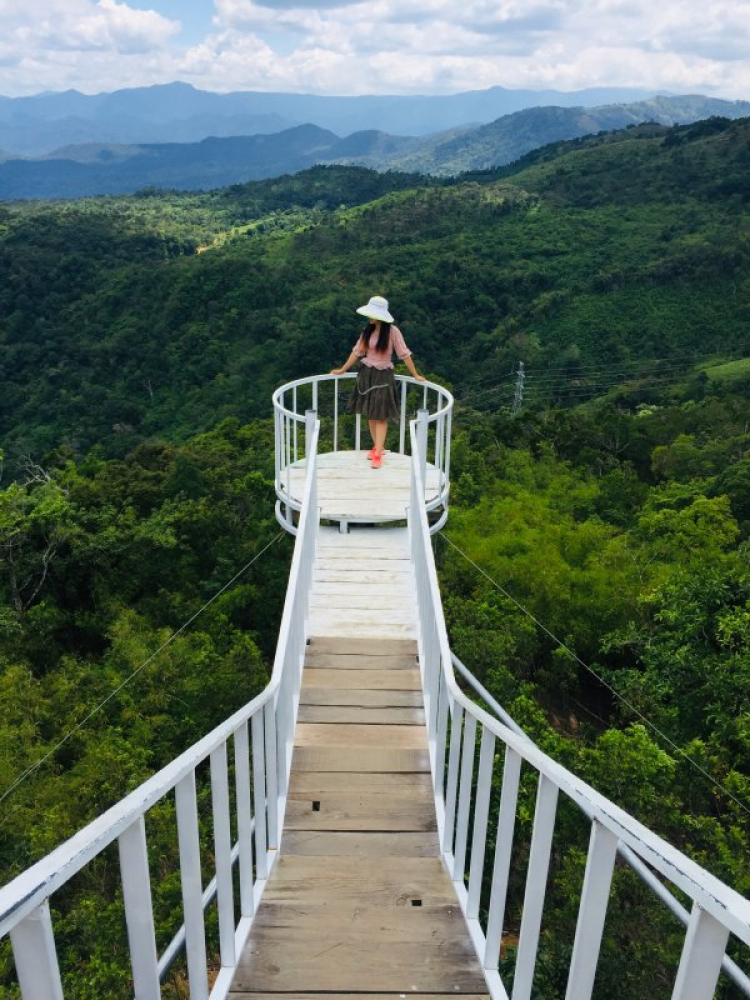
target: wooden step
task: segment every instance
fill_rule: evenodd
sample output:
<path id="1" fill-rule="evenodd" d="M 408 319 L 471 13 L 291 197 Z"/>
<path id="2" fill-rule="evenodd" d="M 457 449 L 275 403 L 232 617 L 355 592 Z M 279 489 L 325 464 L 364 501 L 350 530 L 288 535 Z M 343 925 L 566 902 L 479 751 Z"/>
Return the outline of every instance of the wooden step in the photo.
<path id="1" fill-rule="evenodd" d="M 324 652 L 338 654 L 349 654 L 386 656 L 401 654 L 417 655 L 417 642 L 412 639 L 371 638 L 365 641 L 354 635 L 333 638 L 319 637 L 311 637 L 309 644 L 308 652 Z"/>
<path id="2" fill-rule="evenodd" d="M 366 858 L 371 857 L 439 857 L 439 844 L 437 832 L 358 832 L 336 831 L 289 831 L 284 833 L 281 846 L 281 854 L 316 857 L 329 856 Z"/>
<path id="3" fill-rule="evenodd" d="M 416 660 L 414 654 L 394 654 L 381 656 L 346 653 L 330 653 L 309 651 L 305 658 L 305 668 L 352 669 L 415 669 Z"/>
<path id="4" fill-rule="evenodd" d="M 389 689 L 376 690 L 359 688 L 317 687 L 307 685 L 302 687 L 300 705 L 343 706 L 359 706 L 365 708 L 374 708 L 393 707 L 397 708 L 412 707 L 423 708 L 423 698 L 421 689 L 403 689 L 399 690 Z M 328 678 L 334 678 L 338 675 L 331 672 Z"/>
<path id="5" fill-rule="evenodd" d="M 298 714 L 298 723 L 325 723 L 346 725 L 352 723 L 379 725 L 396 725 L 425 726 L 425 715 L 422 708 L 396 708 L 392 707 L 370 708 L 359 706 L 320 705 L 301 705 Z"/>

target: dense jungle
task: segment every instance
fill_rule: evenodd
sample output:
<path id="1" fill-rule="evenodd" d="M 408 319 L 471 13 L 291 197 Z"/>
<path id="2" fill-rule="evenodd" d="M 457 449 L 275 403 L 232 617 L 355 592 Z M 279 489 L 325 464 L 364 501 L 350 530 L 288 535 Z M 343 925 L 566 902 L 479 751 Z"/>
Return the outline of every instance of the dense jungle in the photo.
<path id="1" fill-rule="evenodd" d="M 450 519 L 434 546 L 454 652 L 544 749 L 743 895 L 750 890 L 750 120 L 710 120 L 672 129 L 651 124 L 546 147 L 508 167 L 447 180 L 349 167 L 319 167 L 294 175 L 198 194 L 144 190 L 131 197 L 0 204 L 0 448 L 0 866 L 4 883 L 115 802 L 263 688 L 272 662 L 292 546 L 274 520 L 272 391 L 278 384 L 341 364 L 360 330 L 353 309 L 372 294 L 386 294 L 421 370 L 456 394 Z M 55 924 L 66 987 L 74 1000 L 130 997 L 116 857 L 107 853 L 56 898 Z M 617 866 L 596 993 L 603 1000 L 668 999 L 682 940 L 681 929 L 626 868 Z M 550 1000 L 563 994 L 586 852 L 586 824 L 563 810 L 555 843 L 534 1000 Z M 164 805 L 149 815 L 158 941 L 163 946 L 179 926 L 180 886 L 175 864 L 174 810 Z M 17 998 L 9 949 L 0 947 L 0 998 Z M 518 923 L 524 859 L 521 855 L 510 894 L 509 926 Z M 162 990 L 165 998 L 187 996 L 179 964 Z M 535 788 L 524 785 L 519 823 L 529 832 Z M 158 656 L 150 655 L 212 598 L 211 604 Z M 741 994 L 722 977 L 717 997 L 732 1000 Z M 512 932 L 502 959 L 512 967 Z M 732 952 L 747 969 L 750 955 Z"/>

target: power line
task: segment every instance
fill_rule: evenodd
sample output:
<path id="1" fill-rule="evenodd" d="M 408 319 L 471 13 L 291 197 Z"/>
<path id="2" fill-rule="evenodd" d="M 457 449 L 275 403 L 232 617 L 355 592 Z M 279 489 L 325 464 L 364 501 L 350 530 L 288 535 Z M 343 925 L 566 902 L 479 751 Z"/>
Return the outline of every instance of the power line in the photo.
<path id="1" fill-rule="evenodd" d="M 685 373 L 692 368 L 692 363 L 681 363 L 683 364 L 665 365 L 651 368 L 641 367 L 627 370 L 614 367 L 596 372 L 569 372 L 567 376 L 560 376 L 528 375 L 529 381 L 538 384 L 546 385 L 551 384 L 564 384 L 574 380 L 579 380 L 589 382 L 618 379 L 631 380 L 639 378 L 646 378 L 674 372 Z"/>
<path id="2" fill-rule="evenodd" d="M 15 780 L 0 796 L 0 804 L 25 780 L 55 754 L 66 742 L 89 722 L 102 708 L 137 676 L 220 596 L 230 587 L 273 545 L 283 536 L 284 532 L 280 531 L 268 544 L 247 563 L 244 567 L 185 622 L 157 649 L 78 723 L 52 748 L 41 758 L 19 775 Z"/>
<path id="3" fill-rule="evenodd" d="M 689 368 L 714 360 L 719 364 L 726 360 L 736 360 L 745 356 L 750 350 L 750 343 L 743 346 L 739 346 L 724 354 L 710 353 L 687 358 L 684 353 L 651 358 L 605 363 L 576 364 L 576 370 L 583 377 L 591 377 L 611 375 L 628 375 L 630 370 L 645 371 L 651 366 L 660 366 L 659 372 Z M 569 365 L 540 368 L 537 374 L 527 374 L 527 378 L 536 382 L 560 381 L 565 382 L 577 375 L 570 371 Z M 462 380 L 462 384 L 470 389 L 471 393 L 489 380 L 497 379 L 497 375 L 481 375 Z M 512 379 L 516 369 L 511 369 L 507 374 L 506 379 Z"/>
<path id="4" fill-rule="evenodd" d="M 712 776 L 653 723 L 635 706 L 585 662 L 514 597 L 498 583 L 445 534 L 441 533 L 440 537 L 444 539 L 468 562 L 500 592 L 506 597 L 524 614 L 530 619 L 562 649 L 567 653 L 656 734 L 677 754 L 686 760 L 711 783 L 750 816 L 750 809 L 729 790 Z"/>
<path id="5" fill-rule="evenodd" d="M 531 376 L 526 376 L 524 387 L 524 395 L 536 401 L 559 397 L 573 398 L 600 394 L 615 388 L 626 388 L 634 382 L 646 382 L 645 388 L 669 384 L 679 381 L 685 373 L 683 368 L 680 373 L 671 374 L 653 373 L 634 373 L 629 376 L 602 378 L 590 381 L 578 381 L 573 378 L 548 384 L 539 384 L 539 380 Z M 506 382 L 498 384 L 474 391 L 457 399 L 461 403 L 476 400 L 503 389 L 512 396 L 513 390 Z"/>
<path id="6" fill-rule="evenodd" d="M 738 355 L 745 356 L 750 350 L 750 342 L 743 345 L 739 345 L 727 351 L 721 351 L 715 350 L 708 354 L 699 354 L 686 358 L 686 352 L 647 358 L 604 362 L 577 363 L 577 367 L 582 370 L 616 370 L 627 366 L 638 367 L 648 364 L 679 363 L 694 365 L 714 360 L 719 364 L 726 360 L 736 360 Z M 550 374 L 560 373 L 564 375 L 569 369 L 569 364 L 554 366 L 549 366 L 539 370 L 543 373 Z"/>

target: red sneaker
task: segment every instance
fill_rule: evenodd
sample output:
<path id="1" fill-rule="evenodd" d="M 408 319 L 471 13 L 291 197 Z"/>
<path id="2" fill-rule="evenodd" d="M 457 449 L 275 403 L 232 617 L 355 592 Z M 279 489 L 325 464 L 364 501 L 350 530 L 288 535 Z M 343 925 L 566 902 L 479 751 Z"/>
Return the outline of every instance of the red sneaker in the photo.
<path id="1" fill-rule="evenodd" d="M 380 469 L 382 462 L 382 453 L 375 452 L 372 458 L 371 463 L 371 467 L 375 469 Z"/>
<path id="2" fill-rule="evenodd" d="M 367 459 L 371 461 L 377 453 L 376 448 L 373 446 L 367 454 Z"/>

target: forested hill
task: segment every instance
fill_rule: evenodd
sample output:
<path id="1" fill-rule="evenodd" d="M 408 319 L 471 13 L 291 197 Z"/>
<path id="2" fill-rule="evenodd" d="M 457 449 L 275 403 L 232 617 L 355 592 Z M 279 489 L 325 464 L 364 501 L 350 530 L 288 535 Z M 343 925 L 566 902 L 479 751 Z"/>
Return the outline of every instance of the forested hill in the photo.
<path id="1" fill-rule="evenodd" d="M 79 452 L 95 444 L 120 455 L 154 433 L 182 439 L 226 416 L 267 415 L 271 388 L 284 379 L 326 369 L 344 359 L 357 328 L 354 306 L 376 289 L 386 292 L 420 361 L 464 393 L 479 373 L 500 383 L 521 359 L 533 374 L 545 368 L 607 366 L 678 355 L 682 360 L 731 351 L 748 342 L 747 203 L 750 186 L 750 121 L 715 121 L 670 129 L 646 125 L 612 135 L 564 143 L 533 154 L 517 167 L 446 184 L 352 168 L 316 168 L 303 174 L 202 195 L 153 195 L 46 205 L 7 205 L 0 216 L 0 298 L 3 380 L 0 440 L 11 454 L 41 452 L 62 443 Z"/>
<path id="2" fill-rule="evenodd" d="M 749 893 L 750 625 L 750 122 L 716 121 L 670 129 L 652 126 L 551 146 L 508 168 L 441 182 L 338 166 L 198 196 L 158 195 L 0 208 L 1 445 L 6 457 L 0 503 L 0 881 L 6 881 L 131 790 L 263 688 L 272 661 L 292 546 L 274 520 L 272 388 L 344 360 L 360 328 L 354 308 L 374 293 L 386 294 L 422 370 L 454 386 L 450 519 L 435 544 L 451 646 L 543 749 L 740 892 Z M 107 852 L 55 898 L 54 921 L 66 998 L 131 1000 L 119 866 Z M 683 937 L 676 923 L 626 866 L 617 865 L 597 976 L 598 1000 L 670 1000 Z M 561 804 L 556 821 L 535 985 L 541 998 L 565 993 L 587 851 L 588 825 L 576 809 Z M 183 923 L 173 802 L 148 814 L 157 940 L 162 948 Z M 535 784 L 525 776 L 521 788 L 500 970 L 510 977 L 519 931 Z M 203 851 L 213 851 L 208 773 L 198 773 Z M 0 1000 L 18 1000 L 10 948 L 0 943 Z M 185 997 L 185 970 L 178 962 L 162 988 L 165 999 Z M 219 956 L 216 907 L 207 914 L 209 955 Z M 526 382 L 510 411 L 518 363 L 526 365 Z M 722 978 L 716 1000 L 737 1000 L 737 991 Z M 746 969 L 748 953 L 730 952 Z"/>
<path id="3" fill-rule="evenodd" d="M 590 107 L 531 107 L 504 116 L 485 125 L 463 124 L 424 136 L 395 135 L 372 128 L 341 135 L 309 123 L 269 134 L 237 134 L 222 138 L 211 135 L 198 142 L 130 145 L 96 142 L 80 145 L 68 144 L 39 159 L 0 158 L 0 199 L 73 198 L 97 195 L 130 194 L 149 185 L 168 190 L 206 190 L 302 170 L 319 164 L 342 164 L 364 166 L 379 170 L 417 171 L 425 175 L 451 177 L 469 170 L 485 169 L 507 164 L 543 145 L 651 121 L 666 125 L 685 124 L 721 115 L 734 120 L 750 114 L 750 102 L 720 100 L 698 96 L 656 97 L 646 101 Z"/>

